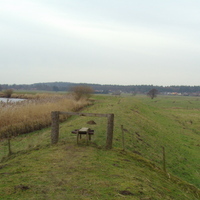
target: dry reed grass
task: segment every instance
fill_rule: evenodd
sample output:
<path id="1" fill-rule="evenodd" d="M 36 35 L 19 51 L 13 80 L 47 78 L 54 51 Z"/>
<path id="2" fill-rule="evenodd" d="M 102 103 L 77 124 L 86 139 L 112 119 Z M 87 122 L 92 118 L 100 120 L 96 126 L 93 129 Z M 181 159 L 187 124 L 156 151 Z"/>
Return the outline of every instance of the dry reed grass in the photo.
<path id="1" fill-rule="evenodd" d="M 6 103 L 0 102 L 0 138 L 4 138 L 12 136 L 16 136 L 20 134 L 26 133 L 37 130 L 49 126 L 51 123 L 51 111 L 76 111 L 80 109 L 89 104 L 88 100 L 82 99 L 79 101 L 75 101 L 70 96 L 64 95 L 41 94 L 35 95 L 34 94 L 34 98 L 20 102 L 14 103 Z M 67 119 L 66 117 L 62 117 L 61 120 Z"/>

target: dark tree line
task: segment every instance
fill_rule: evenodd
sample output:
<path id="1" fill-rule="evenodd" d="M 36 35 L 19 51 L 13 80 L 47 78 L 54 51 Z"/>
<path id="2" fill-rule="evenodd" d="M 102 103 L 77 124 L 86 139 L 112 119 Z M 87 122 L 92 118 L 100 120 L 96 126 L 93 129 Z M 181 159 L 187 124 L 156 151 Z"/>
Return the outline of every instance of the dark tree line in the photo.
<path id="1" fill-rule="evenodd" d="M 163 86 L 143 85 L 130 85 L 126 86 L 122 85 L 110 85 L 92 84 L 80 83 L 60 82 L 48 82 L 50 83 L 45 83 L 25 84 L 19 84 L 21 85 L 13 84 L 14 85 L 2 84 L 0 86 L 0 90 L 12 89 L 15 90 L 35 90 L 56 91 L 70 91 L 71 88 L 75 86 L 82 85 L 88 86 L 92 88 L 95 92 L 96 93 L 103 93 L 105 94 L 114 92 L 118 91 L 130 93 L 135 94 L 139 93 L 140 94 L 147 94 L 150 90 L 154 88 L 160 92 L 158 93 L 168 93 L 166 92 L 175 93 L 189 93 L 187 94 L 196 93 L 200 94 L 200 86 Z"/>

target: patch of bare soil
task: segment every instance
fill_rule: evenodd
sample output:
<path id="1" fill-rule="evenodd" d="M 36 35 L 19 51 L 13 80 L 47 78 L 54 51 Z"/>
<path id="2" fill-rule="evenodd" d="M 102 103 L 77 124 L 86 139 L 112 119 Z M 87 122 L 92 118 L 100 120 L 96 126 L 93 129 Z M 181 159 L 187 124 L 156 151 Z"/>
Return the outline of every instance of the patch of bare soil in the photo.
<path id="1" fill-rule="evenodd" d="M 134 194 L 127 190 L 122 190 L 124 191 L 119 191 L 120 194 L 125 195 L 129 195 L 133 196 Z"/>

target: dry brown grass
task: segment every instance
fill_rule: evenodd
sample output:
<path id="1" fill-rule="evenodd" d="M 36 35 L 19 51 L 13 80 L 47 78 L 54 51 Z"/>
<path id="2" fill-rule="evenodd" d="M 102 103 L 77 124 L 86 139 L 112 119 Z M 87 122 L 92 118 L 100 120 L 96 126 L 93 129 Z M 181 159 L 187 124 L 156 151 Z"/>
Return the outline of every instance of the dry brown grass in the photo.
<path id="1" fill-rule="evenodd" d="M 26 133 L 43 128 L 51 124 L 51 111 L 76 111 L 89 104 L 89 102 L 83 99 L 76 101 L 66 95 L 41 94 L 37 94 L 39 95 L 34 95 L 34 98 L 20 102 L 14 103 L 0 103 L 0 138 L 11 136 L 15 136 L 21 134 Z M 65 120 L 62 117 L 61 120 Z"/>

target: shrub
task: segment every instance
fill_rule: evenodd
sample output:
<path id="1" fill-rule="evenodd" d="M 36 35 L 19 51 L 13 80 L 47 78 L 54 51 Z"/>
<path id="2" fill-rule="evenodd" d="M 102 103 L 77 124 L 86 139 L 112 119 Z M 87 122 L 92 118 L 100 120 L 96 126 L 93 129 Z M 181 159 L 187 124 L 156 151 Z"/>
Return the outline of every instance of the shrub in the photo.
<path id="1" fill-rule="evenodd" d="M 6 98 L 10 98 L 13 93 L 13 90 L 11 89 L 6 89 L 8 90 L 4 90 L 3 92 Z"/>
<path id="2" fill-rule="evenodd" d="M 88 99 L 94 91 L 91 87 L 83 85 L 79 85 L 79 86 L 72 87 L 71 90 L 74 97 L 77 101 L 83 98 Z"/>

